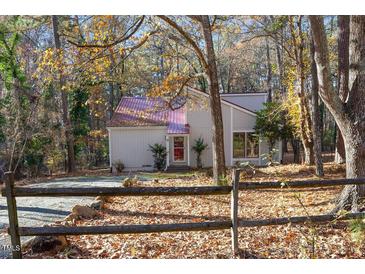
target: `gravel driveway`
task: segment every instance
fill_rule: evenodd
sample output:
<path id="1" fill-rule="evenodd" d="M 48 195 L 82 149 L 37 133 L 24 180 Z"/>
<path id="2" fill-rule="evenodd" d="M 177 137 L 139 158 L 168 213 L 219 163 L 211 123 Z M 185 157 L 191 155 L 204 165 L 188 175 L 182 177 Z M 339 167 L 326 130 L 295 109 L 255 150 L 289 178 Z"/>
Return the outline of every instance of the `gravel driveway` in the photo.
<path id="1" fill-rule="evenodd" d="M 62 219 L 69 214 L 72 207 L 76 204 L 90 204 L 94 199 L 94 197 L 19 197 L 17 199 L 17 203 L 19 223 L 20 226 L 41 226 Z M 121 185 L 122 176 L 115 176 L 111 177 L 105 176 L 98 176 L 96 177 L 74 177 L 54 179 L 54 180 L 37 184 L 30 185 L 29 187 L 80 187 L 99 186 L 112 187 Z M 8 226 L 8 220 L 6 198 L 0 196 L 0 229 L 3 230 Z M 10 245 L 10 239 L 6 233 L 0 233 L 0 258 L 9 258 L 9 251 L 4 250 L 4 245 Z M 21 242 L 23 242 L 30 237 L 21 237 Z"/>

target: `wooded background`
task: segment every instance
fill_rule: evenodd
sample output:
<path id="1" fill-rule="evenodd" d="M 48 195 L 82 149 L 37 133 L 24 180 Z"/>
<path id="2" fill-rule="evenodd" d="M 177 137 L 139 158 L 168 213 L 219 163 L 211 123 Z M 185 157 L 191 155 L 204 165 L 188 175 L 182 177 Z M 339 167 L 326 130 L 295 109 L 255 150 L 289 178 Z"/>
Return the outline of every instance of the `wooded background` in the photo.
<path id="1" fill-rule="evenodd" d="M 314 41 L 309 16 L 2 16 L 0 22 L 0 166 L 2 171 L 13 170 L 17 177 L 30 177 L 64 170 L 70 172 L 81 169 L 108 165 L 108 145 L 106 125 L 121 97 L 127 95 L 165 96 L 170 101 L 182 94 L 184 86 L 190 85 L 210 94 L 214 124 L 213 149 L 220 156 L 214 164 L 215 177 L 223 173 L 224 161 L 221 112 L 219 104 L 219 93 L 267 92 L 270 103 L 262 114 L 265 120 L 269 118 L 278 125 L 279 134 L 284 140 L 284 150 L 288 147 L 294 151 L 293 162 L 316 165 L 318 175 L 323 174 L 321 151 L 336 151 L 336 162 L 341 163 L 345 162 L 344 142 L 333 115 L 318 94 L 322 86 L 318 81 Z M 326 16 L 322 19 L 328 51 L 328 82 L 343 102 L 348 97 L 350 50 L 350 23 L 358 20 L 363 32 L 363 16 Z"/>

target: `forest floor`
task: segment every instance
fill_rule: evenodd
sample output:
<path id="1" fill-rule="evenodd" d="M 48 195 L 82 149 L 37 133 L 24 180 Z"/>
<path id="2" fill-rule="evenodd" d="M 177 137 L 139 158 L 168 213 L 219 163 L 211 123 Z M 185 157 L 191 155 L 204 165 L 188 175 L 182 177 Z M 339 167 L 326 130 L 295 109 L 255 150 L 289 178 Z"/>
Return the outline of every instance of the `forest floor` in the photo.
<path id="1" fill-rule="evenodd" d="M 38 226 L 49 225 L 55 222 L 63 219 L 71 213 L 71 209 L 77 204 L 82 205 L 88 205 L 94 201 L 94 197 L 17 197 L 17 210 L 19 225 L 22 226 Z M 58 187 L 111 187 L 120 186 L 120 181 L 125 177 L 119 176 L 97 176 L 90 176 L 55 178 L 38 184 L 33 183 L 28 187 L 60 188 Z M 10 250 L 1 247 L 10 245 L 10 237 L 7 232 L 8 224 L 8 215 L 6 198 L 0 196 L 0 259 L 10 257 Z M 22 244 L 23 243 L 32 237 L 21 237 Z M 23 181 L 22 184 L 27 183 Z"/>
<path id="2" fill-rule="evenodd" d="M 140 234 L 68 236 L 69 246 L 63 252 L 53 253 L 32 254 L 29 250 L 25 253 L 25 258 L 234 258 L 231 254 L 231 239 L 229 230 L 219 230 L 204 232 L 183 232 Z M 239 228 L 239 237 L 240 255 L 236 258 L 365 258 L 365 248 L 363 234 L 355 240 L 354 235 L 350 230 L 350 222 L 338 221 L 324 225 L 292 225 L 243 228 Z M 117 197 L 110 199 L 103 209 L 98 212 L 98 217 L 92 220 L 85 220 L 77 221 L 76 225 L 105 225 L 195 222 L 219 220 L 229 220 L 230 212 L 230 195 L 183 197 Z M 290 216 L 299 216 L 325 214 L 332 208 L 334 199 L 340 191 L 340 187 L 330 187 L 299 190 L 275 190 L 239 191 L 239 218 L 248 218 L 253 219 Z M 259 168 L 251 181 L 315 179 L 314 168 L 291 164 L 274 167 Z M 147 181 L 143 183 L 147 186 L 183 186 L 212 185 L 211 179 L 202 175 L 193 175 L 176 178 L 161 178 L 157 181 Z M 345 166 L 325 163 L 325 178 L 344 178 Z"/>
<path id="3" fill-rule="evenodd" d="M 116 174 L 112 174 L 109 168 L 97 168 L 93 169 L 84 169 L 71 173 L 60 172 L 49 175 L 42 174 L 37 177 L 27 178 L 20 179 L 15 182 L 16 186 L 25 186 L 44 183 L 48 184 L 51 181 L 72 179 L 76 177 L 80 178 L 82 177 L 86 178 L 90 178 L 95 177 L 95 178 L 106 177 L 115 177 L 119 176 L 120 178 L 128 176 L 132 176 L 136 175 L 143 180 L 162 179 L 171 179 L 187 177 L 191 177 L 197 174 L 206 173 L 205 169 L 202 171 L 198 171 L 190 170 L 192 171 L 174 172 L 136 172 L 131 172 L 125 171 L 121 173 Z M 2 186 L 4 182 L 0 182 L 0 186 Z"/>

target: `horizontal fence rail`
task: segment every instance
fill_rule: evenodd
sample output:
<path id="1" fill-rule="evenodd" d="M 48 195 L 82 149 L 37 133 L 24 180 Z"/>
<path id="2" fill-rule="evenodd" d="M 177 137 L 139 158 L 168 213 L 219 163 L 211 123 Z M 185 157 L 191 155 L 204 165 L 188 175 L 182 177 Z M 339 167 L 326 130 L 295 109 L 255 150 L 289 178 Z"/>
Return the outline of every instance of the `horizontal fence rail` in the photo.
<path id="1" fill-rule="evenodd" d="M 258 182 L 239 182 L 239 190 L 246 190 L 265 189 L 284 188 L 282 189 L 289 188 L 309 188 L 335 186 L 354 185 L 358 185 L 365 184 L 365 178 L 356 178 L 352 179 L 339 179 L 317 180 L 295 181 L 287 181 L 279 182 L 272 181 Z"/>
<path id="2" fill-rule="evenodd" d="M 99 234 L 128 234 L 174 232 L 179 231 L 203 231 L 229 229 L 231 230 L 232 250 L 233 254 L 237 254 L 238 250 L 238 227 L 259 227 L 263 226 L 308 223 L 319 223 L 360 218 L 365 218 L 365 213 L 352 213 L 341 215 L 328 215 L 300 216 L 253 220 L 238 219 L 238 190 L 309 188 L 350 185 L 358 185 L 365 184 L 365 178 L 348 179 L 314 180 L 283 182 L 239 182 L 240 169 L 235 169 L 232 174 L 232 184 L 228 186 L 207 186 L 185 187 L 91 187 L 65 188 L 21 187 L 14 187 L 14 178 L 13 173 L 9 172 L 5 173 L 5 189 L 1 189 L 1 194 L 7 198 L 9 222 L 9 227 L 8 231 L 11 237 L 12 246 L 19 247 L 12 250 L 13 258 L 22 258 L 20 242 L 20 236 L 72 235 Z M 85 196 L 180 196 L 221 195 L 225 195 L 231 193 L 231 220 L 223 221 L 197 222 L 191 223 L 156 224 L 140 225 L 83 226 L 74 227 L 64 226 L 26 227 L 19 227 L 18 220 L 16 202 L 16 197 L 40 197 Z"/>
<path id="3" fill-rule="evenodd" d="M 172 196 L 205 195 L 221 195 L 228 194 L 232 191 L 232 186 L 209 186 L 187 187 L 125 187 L 89 187 L 67 188 L 43 188 L 21 187 L 17 187 L 13 189 L 13 195 L 16 197 L 48 197 L 71 196 Z M 4 195 L 5 191 L 1 193 Z"/>
<path id="4" fill-rule="evenodd" d="M 20 227 L 19 232 L 20 236 L 51 235 L 82 235 L 105 234 L 139 234 L 146 233 L 188 231 L 205 231 L 214 230 L 227 229 L 231 228 L 231 221 L 213 221 L 211 222 L 190 223 L 168 224 L 161 224 L 139 225 L 125 225 L 103 226 L 90 226 L 68 227 Z"/>
<path id="5" fill-rule="evenodd" d="M 231 193 L 232 189 L 232 186 L 199 186 L 195 187 L 126 187 L 88 187 L 66 188 L 13 187 L 13 195 L 16 197 L 47 197 L 70 196 L 173 196 L 206 195 L 223 195 Z M 271 189 L 280 188 L 308 188 L 350 185 L 358 185 L 365 184 L 365 178 L 358 178 L 354 179 L 343 179 L 321 180 L 294 181 L 288 182 L 277 182 L 273 181 L 257 182 L 239 182 L 238 186 L 239 190 Z M 6 194 L 6 189 L 2 189 L 1 193 L 4 197 Z"/>
<path id="6" fill-rule="evenodd" d="M 238 227 L 258 227 L 265 226 L 282 225 L 289 224 L 312 223 L 319 223 L 335 221 L 347 220 L 361 218 L 365 218 L 365 213 L 348 213 L 350 214 L 338 215 L 320 215 L 298 216 L 293 217 L 275 218 L 268 219 L 250 220 L 238 220 Z"/>

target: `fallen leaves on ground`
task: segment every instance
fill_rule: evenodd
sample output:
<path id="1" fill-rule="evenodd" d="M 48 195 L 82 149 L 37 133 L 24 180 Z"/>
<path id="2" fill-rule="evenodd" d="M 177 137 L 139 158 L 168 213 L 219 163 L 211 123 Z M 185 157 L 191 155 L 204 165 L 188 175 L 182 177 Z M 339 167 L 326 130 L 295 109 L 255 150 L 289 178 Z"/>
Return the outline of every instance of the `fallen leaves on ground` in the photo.
<path id="1" fill-rule="evenodd" d="M 230 229 L 205 232 L 183 232 L 140 234 L 68 236 L 71 246 L 66 251 L 55 254 L 42 254 L 42 258 L 232 258 Z M 346 222 L 334 222 L 323 225 L 293 225 L 239 228 L 239 242 L 240 252 L 237 258 L 363 258 L 365 254 L 365 247 L 353 242 Z M 99 214 L 98 219 L 78 221 L 77 225 L 87 226 L 91 225 L 154 224 L 230 220 L 230 195 L 220 195 L 219 196 L 145 197 L 114 197 Z M 254 219 L 295 216 L 305 216 L 307 211 L 310 215 L 326 214 L 333 206 L 333 200 L 340 191 L 340 187 L 328 188 L 322 188 L 287 190 L 275 190 L 239 191 L 239 218 L 246 219 Z M 278 167 L 262 168 L 250 181 L 290 179 L 311 179 L 315 178 L 310 169 L 302 166 L 291 165 Z M 161 179 L 157 182 L 146 182 L 145 186 L 187 186 L 212 185 L 210 178 L 193 176 L 188 178 L 172 179 Z M 327 177 L 343 177 L 343 167 L 326 164 L 325 171 L 333 173 Z M 38 254 L 31 254 L 27 251 L 26 258 L 39 258 Z"/>

